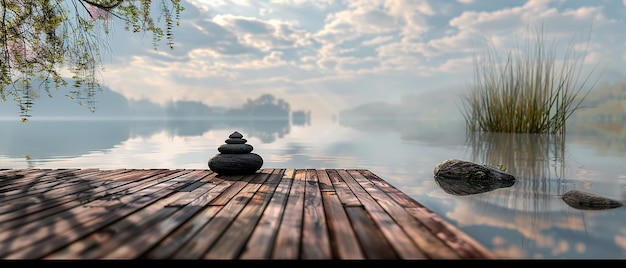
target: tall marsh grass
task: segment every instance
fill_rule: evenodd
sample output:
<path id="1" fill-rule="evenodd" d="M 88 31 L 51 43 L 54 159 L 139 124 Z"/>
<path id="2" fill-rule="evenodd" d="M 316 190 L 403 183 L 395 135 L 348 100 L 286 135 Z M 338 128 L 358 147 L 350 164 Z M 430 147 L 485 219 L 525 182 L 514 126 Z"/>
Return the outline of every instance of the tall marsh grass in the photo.
<path id="1" fill-rule="evenodd" d="M 563 52 L 563 58 L 558 60 L 556 43 L 545 44 L 543 29 L 536 31 L 536 35 L 529 37 L 522 47 L 508 50 L 505 58 L 499 57 L 494 45 L 487 45 L 486 56 L 480 58 L 475 55 L 473 59 L 474 69 L 474 81 L 470 86 L 463 100 L 464 107 L 463 114 L 468 130 L 473 131 L 527 133 L 564 133 L 567 119 L 578 109 L 589 91 L 583 92 L 584 88 L 589 85 L 591 74 L 581 77 L 581 69 L 585 53 L 575 49 L 574 42 L 570 43 Z"/>

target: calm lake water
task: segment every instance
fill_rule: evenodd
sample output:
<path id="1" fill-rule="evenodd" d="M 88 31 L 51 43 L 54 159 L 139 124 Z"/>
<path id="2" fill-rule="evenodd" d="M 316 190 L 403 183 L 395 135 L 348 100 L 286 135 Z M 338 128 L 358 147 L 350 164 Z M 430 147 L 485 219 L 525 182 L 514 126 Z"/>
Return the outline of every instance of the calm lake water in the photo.
<path id="1" fill-rule="evenodd" d="M 467 133 L 462 121 L 447 120 L 396 121 L 392 120 L 340 122 L 331 120 L 324 122 L 293 123 L 288 120 L 239 120 L 231 121 L 179 120 L 46 120 L 35 118 L 25 124 L 13 120 L 0 122 L 0 168 L 95 168 L 106 169 L 129 168 L 206 169 L 208 161 L 233 131 L 239 131 L 264 161 L 263 168 L 311 168 L 368 169 L 415 199 L 471 236 L 503 258 L 544 259 L 560 259 L 593 258 L 626 259 L 626 207 L 604 210 L 581 210 L 570 207 L 559 196 L 570 190 L 586 191 L 626 203 L 626 129 L 623 122 L 610 124 L 578 123 L 569 126 L 565 141 L 542 135 Z M 459 195 L 443 187 L 433 179 L 433 167 L 448 158 L 456 158 L 494 166 L 501 165 L 517 178 L 515 185 L 475 194 Z"/>

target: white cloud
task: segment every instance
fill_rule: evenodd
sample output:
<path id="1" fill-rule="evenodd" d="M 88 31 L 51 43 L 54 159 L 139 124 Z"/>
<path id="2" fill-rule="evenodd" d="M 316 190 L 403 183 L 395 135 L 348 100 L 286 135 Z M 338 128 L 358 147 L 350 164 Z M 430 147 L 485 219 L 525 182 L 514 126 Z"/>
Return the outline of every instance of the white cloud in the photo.
<path id="1" fill-rule="evenodd" d="M 271 0 L 270 3 L 275 4 L 286 5 L 301 6 L 306 5 L 315 7 L 321 9 L 323 9 L 327 7 L 332 4 L 333 4 L 334 0 Z"/>
<path id="2" fill-rule="evenodd" d="M 423 90 L 446 86 L 457 82 L 450 79 L 451 74 L 471 71 L 471 53 L 483 38 L 501 49 L 523 39 L 527 27 L 543 23 L 547 39 L 561 39 L 566 44 L 575 34 L 583 39 L 587 36 L 581 33 L 593 24 L 594 29 L 588 53 L 585 60 L 588 64 L 609 62 L 618 70 L 626 60 L 624 36 L 614 34 L 624 28 L 624 22 L 606 9 L 602 2 L 592 2 L 575 5 L 565 1 L 530 0 L 518 6 L 503 1 L 488 7 L 480 1 L 454 1 L 444 4 L 422 0 L 406 1 L 382 0 L 355 0 L 340 2 L 305 0 L 247 1 L 219 1 L 193 0 L 183 15 L 181 26 L 175 29 L 175 49 L 152 52 L 149 42 L 124 37 L 118 40 L 127 40 L 119 49 L 132 55 L 120 57 L 119 64 L 107 66 L 105 81 L 112 89 L 134 97 L 145 95 L 155 99 L 182 98 L 197 98 L 212 103 L 236 103 L 240 100 L 228 100 L 235 94 L 247 94 L 276 91 L 299 99 L 312 94 L 302 89 L 319 91 L 329 98 L 336 96 L 346 97 L 352 102 L 359 100 L 393 98 L 399 92 L 413 92 L 417 82 Z M 394 95 L 379 88 L 393 83 Z M 227 94 L 215 90 L 230 90 Z M 139 46 L 142 42 L 147 44 L 145 48 Z"/>
<path id="3" fill-rule="evenodd" d="M 231 15 L 217 15 L 212 20 L 219 25 L 231 31 L 236 37 L 240 43 L 264 51 L 270 51 L 275 49 L 290 48 L 310 45 L 310 34 L 302 30 L 296 28 L 297 22 L 289 22 L 271 19 L 269 20 L 262 20 L 257 18 Z"/>
<path id="4" fill-rule="evenodd" d="M 430 57 L 439 55 L 443 54 L 454 53 L 468 53 L 473 51 L 472 44 L 477 35 L 474 31 L 462 31 L 455 35 L 446 36 L 442 38 L 436 39 L 431 40 L 424 44 L 425 48 L 419 49 L 423 54 Z"/>
<path id="5" fill-rule="evenodd" d="M 441 65 L 437 67 L 437 70 L 443 72 L 447 73 L 466 74 L 471 74 L 472 69 L 473 65 L 473 58 L 470 56 L 463 58 L 456 58 L 450 59 Z"/>
<path id="6" fill-rule="evenodd" d="M 425 33 L 429 28 L 425 17 L 435 15 L 435 13 L 425 0 L 404 1 L 396 0 L 391 1 L 387 1 L 384 6 L 389 9 L 389 14 L 396 18 L 401 18 L 405 24 L 402 30 L 402 35 L 407 38 L 414 39 L 419 39 L 423 33 Z"/>
<path id="7" fill-rule="evenodd" d="M 364 46 L 374 46 L 386 43 L 394 38 L 393 36 L 378 36 L 376 37 L 362 42 L 363 47 Z"/>
<path id="8" fill-rule="evenodd" d="M 259 15 L 262 16 L 264 16 L 272 14 L 274 11 L 273 9 L 267 8 L 261 8 L 259 11 Z"/>

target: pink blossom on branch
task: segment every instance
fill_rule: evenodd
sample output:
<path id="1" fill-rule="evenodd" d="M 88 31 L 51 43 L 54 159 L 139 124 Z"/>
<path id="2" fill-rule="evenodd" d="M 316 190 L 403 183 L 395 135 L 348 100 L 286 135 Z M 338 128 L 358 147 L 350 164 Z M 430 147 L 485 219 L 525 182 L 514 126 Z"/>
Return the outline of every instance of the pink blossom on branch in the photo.
<path id="1" fill-rule="evenodd" d="M 106 10 L 95 6 L 89 5 L 88 4 L 87 9 L 87 10 L 89 14 L 89 21 L 94 21 L 100 19 L 107 21 L 110 21 L 111 19 L 109 11 Z"/>
<path id="2" fill-rule="evenodd" d="M 31 62 L 37 57 L 37 53 L 31 48 L 25 45 L 24 42 L 8 40 L 6 43 L 9 54 L 9 61 L 15 63 L 20 63 L 24 61 L 27 62 Z"/>

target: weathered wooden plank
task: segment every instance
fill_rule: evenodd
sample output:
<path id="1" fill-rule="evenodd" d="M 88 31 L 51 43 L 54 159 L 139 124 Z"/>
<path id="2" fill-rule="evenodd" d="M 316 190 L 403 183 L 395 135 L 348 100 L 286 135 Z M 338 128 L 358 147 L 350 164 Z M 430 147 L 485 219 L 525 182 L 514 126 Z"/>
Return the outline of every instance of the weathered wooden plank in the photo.
<path id="1" fill-rule="evenodd" d="M 87 169 L 34 169 L 0 170 L 0 189 L 8 201 L 0 205 L 0 257 L 6 259 L 168 259 L 191 258 L 224 259 L 349 259 L 495 258 L 493 254 L 467 235 L 382 179 L 366 169 L 337 170 L 293 169 L 265 169 L 243 176 L 222 176 L 207 169 L 179 170 L 155 169 L 125 169 L 109 170 Z M 28 190 L 17 190 L 10 182 L 20 183 Z"/>
<path id="2" fill-rule="evenodd" d="M 19 203 L 20 204 L 28 203 L 26 204 L 40 203 L 62 196 L 77 192 L 83 191 L 91 187 L 90 182 L 76 176 L 75 178 L 66 182 L 54 182 L 54 184 L 48 183 L 44 183 L 47 185 L 36 185 L 32 187 L 23 189 L 15 190 L 6 193 L 6 194 L 12 196 L 0 201 L 4 204 L 0 208 L 1 209 L 6 209 L 5 206 L 12 205 Z M 85 177 L 90 175 L 85 173 Z M 26 202 L 22 201 L 24 200 L 29 200 Z"/>
<path id="3" fill-rule="evenodd" d="M 337 170 L 331 169 L 326 171 L 337 194 L 344 206 L 363 206 L 359 200 L 356 196 L 344 181 L 338 173 Z"/>
<path id="4" fill-rule="evenodd" d="M 8 207 L 20 204 L 21 205 L 42 203 L 43 201 L 51 199 L 55 197 L 55 193 L 58 193 L 60 188 L 61 189 L 72 186 L 80 185 L 90 181 L 83 179 L 93 175 L 93 172 L 80 175 L 82 176 L 73 180 L 70 180 L 50 188 L 41 188 L 36 185 L 23 189 L 8 191 L 0 201 L 2 204 L 0 207 L 0 214 L 11 210 Z M 66 193 L 66 191 L 61 191 L 61 193 Z"/>
<path id="5" fill-rule="evenodd" d="M 133 237 L 137 232 L 160 219 L 162 219 L 164 214 L 173 213 L 174 208 L 161 210 L 166 203 L 181 197 L 185 193 L 174 193 L 168 197 L 160 200 L 126 217 L 123 217 L 111 224 L 95 231 L 84 237 L 54 252 L 43 257 L 43 259 L 95 259 L 100 258 L 107 253 L 122 245 Z"/>
<path id="6" fill-rule="evenodd" d="M 368 214 L 364 207 L 355 207 L 351 206 L 349 207 L 345 207 L 346 214 L 349 218 L 364 254 L 369 259 L 398 259 L 399 257 L 391 244 L 388 240 L 385 235 L 382 234 L 379 227 Z M 427 258 L 420 252 L 414 252 L 413 258 Z"/>
<path id="7" fill-rule="evenodd" d="M 36 179 L 41 177 L 46 176 L 47 172 L 42 170 L 32 169 L 24 169 L 22 170 L 11 170 L 0 177 L 0 194 L 8 190 L 11 190 L 15 188 L 15 185 L 23 186 L 24 185 L 28 185 L 28 183 L 33 183 Z M 48 171 L 53 173 L 62 171 L 54 170 L 56 171 Z"/>
<path id="8" fill-rule="evenodd" d="M 144 196 L 144 192 L 155 192 L 176 185 L 187 185 L 186 183 L 178 184 L 177 183 L 186 178 L 192 172 L 188 171 L 170 170 L 166 171 L 156 170 L 138 170 L 134 176 L 129 176 L 117 177 L 113 179 L 107 177 L 108 180 L 112 180 L 112 183 L 121 182 L 128 182 L 128 184 L 114 188 L 113 191 L 106 191 L 103 197 L 99 197 L 95 200 L 88 202 L 85 206 L 95 207 L 99 206 L 106 207 L 124 204 L 122 199 L 129 200 Z"/>
<path id="9" fill-rule="evenodd" d="M 41 183 L 45 183 L 53 181 L 60 181 L 56 180 L 64 177 L 68 174 L 84 174 L 99 170 L 97 169 L 57 169 L 45 170 L 35 169 L 31 169 L 24 172 L 16 172 L 10 177 L 15 177 L 11 180 L 9 176 L 2 176 L 3 180 L 0 181 L 0 192 L 4 192 L 7 190 L 15 188 L 22 187 L 29 185 L 36 185 Z"/>
<path id="10" fill-rule="evenodd" d="M 297 259 L 300 257 L 301 243 L 300 245 L 301 239 L 302 221 L 304 205 L 304 187 L 306 174 L 304 170 L 296 170 L 293 182 L 289 194 L 286 207 L 283 213 L 276 239 L 273 248 L 271 258 L 274 259 Z"/>
<path id="11" fill-rule="evenodd" d="M 423 254 L 419 248 L 415 245 L 411 239 L 403 230 L 371 196 L 363 189 L 359 183 L 354 180 L 346 170 L 338 170 L 338 172 L 341 177 L 363 205 L 366 210 L 395 250 L 400 258 L 405 259 L 421 258 Z"/>
<path id="12" fill-rule="evenodd" d="M 79 169 L 21 169 L 17 170 L 12 170 L 0 176 L 0 192 L 4 192 L 5 189 L 9 188 L 13 188 L 14 185 L 19 185 L 21 186 L 38 183 L 41 180 L 47 178 L 55 178 L 55 175 L 74 171 Z"/>
<path id="13" fill-rule="evenodd" d="M 356 260 L 365 258 L 364 254 L 362 251 L 349 219 L 340 201 L 335 192 L 325 191 L 322 194 L 322 199 L 328 225 L 331 245 L 334 254 L 331 258 Z"/>
<path id="14" fill-rule="evenodd" d="M 136 177 L 139 175 L 148 174 L 157 174 L 173 172 L 180 172 L 185 170 L 183 170 L 177 169 L 179 170 L 157 169 L 136 169 L 132 170 L 132 172 L 123 173 L 119 176 L 114 177 L 116 178 L 106 178 L 110 180 L 135 182 L 137 181 Z"/>
<path id="15" fill-rule="evenodd" d="M 169 259 L 187 243 L 194 243 L 193 238 L 198 238 L 197 234 L 224 206 L 205 206 L 221 194 L 235 182 L 228 180 L 216 181 L 216 186 L 212 188 L 205 194 L 192 201 L 192 203 L 181 208 L 173 217 L 155 227 L 156 230 L 151 230 L 147 233 L 152 234 L 156 233 L 158 235 L 168 233 L 158 244 L 142 256 L 142 258 L 155 259 Z M 171 228 L 177 228 L 173 232 L 169 233 Z M 183 225 L 178 226 L 179 222 Z"/>
<path id="16" fill-rule="evenodd" d="M 235 182 L 222 192 L 222 194 L 211 201 L 210 205 L 225 206 L 233 196 L 237 194 L 242 189 L 253 179 L 256 174 L 251 175 L 245 175 L 219 176 L 221 178 L 225 180 L 231 181 Z"/>
<path id="17" fill-rule="evenodd" d="M 133 213 L 126 217 L 122 218 L 113 224 L 104 227 L 93 233 L 88 238 L 82 239 L 81 243 L 73 243 L 67 250 L 74 253 L 73 255 L 52 254 L 47 258 L 77 258 L 77 256 L 83 256 L 83 258 L 92 259 L 101 258 L 112 255 L 116 252 L 123 252 L 127 256 L 117 256 L 120 258 L 135 258 L 138 254 L 132 255 L 133 252 L 141 251 L 152 244 L 138 243 L 140 241 L 145 242 L 141 234 L 145 234 L 145 230 L 149 229 L 162 222 L 169 216 L 175 213 L 177 209 L 164 207 L 169 203 L 180 198 L 187 193 L 183 191 L 175 191 L 172 188 L 172 194 Z M 198 170 L 187 173 L 187 177 L 191 179 L 187 186 L 182 187 L 181 189 L 186 189 L 191 185 L 197 185 L 197 182 L 202 181 L 209 173 Z"/>
<path id="18" fill-rule="evenodd" d="M 187 205 L 193 201 L 200 197 L 217 185 L 213 180 L 218 174 L 212 172 L 204 175 L 205 176 L 199 182 L 203 184 L 198 186 L 180 198 L 166 205 L 168 206 L 183 206 Z M 186 190 L 181 190 L 184 192 Z M 222 181 L 224 180 L 219 180 Z"/>
<path id="19" fill-rule="evenodd" d="M 8 169 L 0 171 L 0 191 L 5 187 L 13 185 L 14 183 L 18 183 L 22 180 L 27 176 L 35 176 L 32 174 L 43 174 L 43 172 L 39 170 L 33 169 Z"/>
<path id="20" fill-rule="evenodd" d="M 387 193 L 387 195 L 402 206 L 406 208 L 407 212 L 413 216 L 423 224 L 433 233 L 447 244 L 459 254 L 462 258 L 486 258 L 490 259 L 496 257 L 492 253 L 483 246 L 457 228 L 453 226 L 415 200 L 411 198 L 407 195 L 375 174 L 368 170 L 358 170 L 361 174 L 376 185 L 380 189 Z"/>
<path id="21" fill-rule="evenodd" d="M 78 170 L 73 170 L 58 174 L 52 178 L 50 177 L 43 177 L 47 180 L 41 180 L 36 184 L 34 185 L 33 189 L 56 189 L 62 187 L 71 185 L 75 182 L 80 182 L 84 176 L 86 176 L 100 173 L 100 171 L 96 169 L 80 169 Z"/>
<path id="22" fill-rule="evenodd" d="M 270 175 L 266 173 L 256 173 L 251 175 L 246 175 L 250 183 L 244 182 L 247 184 L 233 196 L 227 200 L 221 198 L 217 204 L 225 203 L 224 207 L 204 226 L 196 234 L 202 238 L 186 244 L 177 252 L 173 256 L 174 259 L 200 259 L 204 254 L 215 242 L 232 222 L 249 201 L 261 185 L 267 178 Z M 230 189 L 239 185 L 241 181 L 237 181 L 217 198 L 208 204 L 213 205 L 215 200 L 224 195 L 224 193 L 230 193 Z"/>
<path id="23" fill-rule="evenodd" d="M 391 199 L 357 171 L 355 170 L 347 170 L 353 179 L 359 183 L 365 190 L 386 212 L 408 235 L 412 240 L 420 249 L 424 253 L 430 258 L 441 259 L 457 259 L 461 257 L 449 248 L 444 242 L 428 231 L 426 227 L 412 216 L 401 206 Z"/>
<path id="24" fill-rule="evenodd" d="M 11 247 L 7 247 L 3 250 L 13 250 L 21 245 L 29 243 L 33 243 L 47 238 L 54 239 L 55 235 L 59 235 L 66 231 L 72 231 L 69 227 L 82 224 L 90 220 L 92 218 L 84 216 L 87 215 L 93 217 L 90 213 L 88 207 L 79 207 L 74 208 L 41 220 L 41 221 L 34 222 L 21 226 L 8 232 L 2 232 L 1 235 L 3 239 L 10 238 L 13 243 L 8 243 Z M 101 214 L 110 215 L 107 211 L 102 211 Z M 9 233 L 9 237 L 5 237 L 7 233 Z M 17 239 L 13 239 L 12 237 L 17 237 Z"/>
<path id="25" fill-rule="evenodd" d="M 193 199 L 187 207 L 179 210 L 170 217 L 160 220 L 160 222 L 154 225 L 145 228 L 135 234 L 135 238 L 131 241 L 122 245 L 118 246 L 116 250 L 105 256 L 104 259 L 133 259 L 137 258 L 166 236 L 168 234 L 175 228 L 198 211 L 210 201 L 199 196 L 197 198 Z M 201 180 L 204 180 L 211 177 L 206 177 Z M 204 176 L 208 176 L 207 172 Z"/>
<path id="26" fill-rule="evenodd" d="M 48 173 L 44 173 L 36 175 L 34 173 L 32 178 L 27 180 L 15 181 L 9 185 L 4 186 L 0 191 L 0 202 L 1 200 L 0 206 L 2 206 L 4 202 L 8 201 L 12 199 L 19 198 L 25 196 L 31 196 L 46 190 L 40 189 L 42 185 L 53 183 L 61 184 L 68 180 L 60 178 L 66 173 L 71 172 L 67 170 L 61 171 L 52 171 Z"/>
<path id="27" fill-rule="evenodd" d="M 14 207 L 0 207 L 0 222 L 2 222 L 2 226 L 1 230 L 28 223 L 35 220 L 42 220 L 46 217 L 88 203 L 90 199 L 97 198 L 98 194 L 104 193 L 124 184 L 128 184 L 128 182 L 119 183 L 108 183 L 96 180 L 98 175 L 89 175 L 83 179 L 88 180 L 96 187 L 90 189 L 68 194 L 58 198 L 41 202 L 28 198 L 11 200 L 15 202 Z M 114 175 L 120 171 L 108 173 Z M 16 213 L 9 213 L 14 211 Z"/>
<path id="28" fill-rule="evenodd" d="M 261 173 L 266 173 L 273 174 L 268 177 L 268 179 L 263 183 L 268 185 L 272 184 L 276 184 L 273 186 L 277 186 L 281 181 L 283 177 L 285 170 L 286 169 L 272 169 L 267 168 L 263 169 L 260 169 Z"/>
<path id="29" fill-rule="evenodd" d="M 0 241 L 13 237 L 26 234 L 32 235 L 34 231 L 41 230 L 45 230 L 46 228 L 50 228 L 50 224 L 55 221 L 59 219 L 71 219 L 76 216 L 78 211 L 84 210 L 77 206 L 74 206 L 72 212 L 70 209 L 64 210 L 61 213 L 49 215 L 51 217 L 43 218 L 36 222 L 32 222 L 28 224 L 21 224 L 25 222 L 18 218 L 20 224 L 11 224 L 6 223 L 2 225 L 3 230 L 0 230 Z M 106 192 L 101 196 L 104 197 L 116 192 Z M 75 199 L 81 200 L 83 197 L 78 195 Z M 19 228 L 10 230 L 5 228 L 12 228 L 17 227 Z M 116 190 L 125 190 L 120 187 Z M 83 205 L 89 204 L 88 202 L 84 202 Z M 87 195 L 90 193 L 83 193 Z"/>
<path id="30" fill-rule="evenodd" d="M 285 170 L 281 180 L 274 193 L 261 218 L 257 224 L 249 240 L 240 257 L 242 259 L 269 259 L 281 219 L 284 213 L 286 203 L 291 186 L 294 179 L 295 173 L 294 168 Z"/>
<path id="31" fill-rule="evenodd" d="M 317 170 L 317 176 L 319 184 L 319 188 L 321 192 L 330 191 L 335 192 L 335 189 L 331 181 L 327 172 L 328 171 L 322 170 Z"/>
<path id="32" fill-rule="evenodd" d="M 0 248 L 0 257 L 9 259 L 30 258 L 40 258 L 61 247 L 66 245 L 72 240 L 87 234 L 113 221 L 130 214 L 162 197 L 171 193 L 171 189 L 166 188 L 171 187 L 177 183 L 171 180 L 178 177 L 178 171 L 164 172 L 153 177 L 165 180 L 154 184 L 149 188 L 140 188 L 142 190 L 129 196 L 123 196 L 115 203 L 103 206 L 83 206 L 64 212 L 62 216 L 53 218 L 52 221 L 44 222 L 36 222 L 37 228 L 31 227 L 18 230 L 19 238 L 9 243 L 8 247 Z M 44 228 L 40 228 L 40 224 L 44 224 Z M 26 246 L 36 244 L 32 247 L 26 247 Z"/>
<path id="33" fill-rule="evenodd" d="M 276 181 L 282 177 L 284 171 L 277 169 L 270 176 L 264 184 L 260 187 L 246 206 L 242 210 L 231 224 L 222 235 L 203 257 L 205 259 L 236 259 L 244 247 L 246 242 L 253 231 L 255 226 L 261 217 L 264 210 L 271 198 L 274 191 L 277 186 Z M 263 170 L 264 174 L 272 170 Z"/>
<path id="34" fill-rule="evenodd" d="M 495 259 L 496 256 L 480 244 L 466 234 L 462 232 L 448 222 L 444 221 L 434 213 L 426 208 L 422 207 L 423 208 L 407 208 L 407 211 L 422 222 L 426 222 L 431 232 L 432 232 L 446 243 L 463 258 L 480 259 Z"/>
<path id="35" fill-rule="evenodd" d="M 316 171 L 309 168 L 306 172 L 306 181 L 304 193 L 304 209 L 303 216 L 302 239 L 302 259 L 331 259 L 332 256 L 328 234 L 328 230 L 324 211 L 324 207 L 322 203 L 321 192 L 319 188 L 319 184 Z"/>

